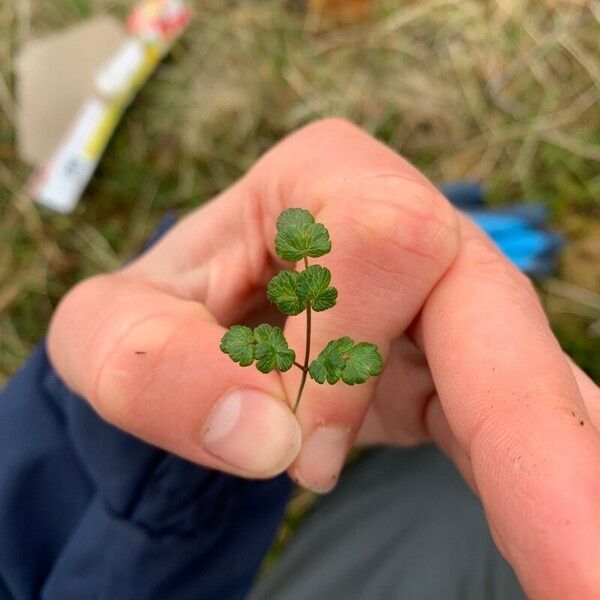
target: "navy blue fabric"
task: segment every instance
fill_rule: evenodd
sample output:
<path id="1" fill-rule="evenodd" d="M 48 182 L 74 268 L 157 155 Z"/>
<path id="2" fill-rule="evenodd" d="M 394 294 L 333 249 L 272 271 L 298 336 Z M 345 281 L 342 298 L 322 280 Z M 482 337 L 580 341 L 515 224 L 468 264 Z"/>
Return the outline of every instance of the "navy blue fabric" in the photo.
<path id="1" fill-rule="evenodd" d="M 292 486 L 286 475 L 267 481 L 250 481 L 206 469 L 157 449 L 105 423 L 57 377 L 49 363 L 42 343 L 0 394 L 0 598 L 61 600 L 80 599 L 124 599 L 223 600 L 244 598 L 281 519 Z M 161 230 L 171 225 L 167 220 Z"/>

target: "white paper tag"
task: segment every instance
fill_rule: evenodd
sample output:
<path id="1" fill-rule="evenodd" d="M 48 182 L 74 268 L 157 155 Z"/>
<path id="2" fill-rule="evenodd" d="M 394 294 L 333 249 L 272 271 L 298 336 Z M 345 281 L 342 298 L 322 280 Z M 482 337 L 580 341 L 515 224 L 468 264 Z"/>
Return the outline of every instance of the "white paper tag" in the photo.
<path id="1" fill-rule="evenodd" d="M 108 114 L 108 106 L 100 100 L 92 99 L 83 106 L 74 123 L 56 152 L 52 160 L 42 172 L 39 178 L 33 184 L 33 194 L 39 203 L 58 212 L 65 213 L 71 212 L 78 202 L 81 192 L 89 181 L 97 165 L 100 155 L 96 156 L 91 155 L 87 147 L 89 143 Z"/>
<path id="2" fill-rule="evenodd" d="M 145 52 L 143 43 L 136 39 L 128 39 L 121 47 L 117 53 L 98 73 L 95 78 L 95 86 L 96 90 L 102 97 L 112 99 L 129 92 L 135 73 L 139 70 L 143 63 L 145 56 Z"/>

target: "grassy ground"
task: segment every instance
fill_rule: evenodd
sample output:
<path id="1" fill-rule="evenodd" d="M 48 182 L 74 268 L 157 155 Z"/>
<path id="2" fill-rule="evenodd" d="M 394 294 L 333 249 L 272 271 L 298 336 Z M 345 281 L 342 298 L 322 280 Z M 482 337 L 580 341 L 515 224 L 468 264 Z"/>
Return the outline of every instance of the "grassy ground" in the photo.
<path id="1" fill-rule="evenodd" d="M 552 323 L 565 348 L 600 381 L 600 330 L 589 326 L 600 318 L 600 301 L 583 289 L 600 292 L 600 62 L 598 52 L 600 4 L 595 0 L 498 2 L 475 0 L 380 1 L 370 20 L 337 28 L 306 17 L 302 2 L 209 0 L 197 3 L 194 23 L 127 113 L 83 201 L 73 216 L 42 215 L 21 191 L 29 171 L 15 153 L 15 57 L 19 47 L 32 36 L 50 32 L 104 10 L 122 16 L 130 2 L 119 0 L 25 0 L 0 3 L 0 383 L 15 371 L 44 332 L 56 301 L 78 279 L 113 267 L 135 252 L 166 209 L 185 211 L 197 206 L 240 176 L 262 152 L 287 133 L 311 119 L 330 114 L 346 115 L 410 158 L 436 182 L 467 177 L 481 179 L 487 184 L 490 201 L 498 203 L 526 197 L 544 200 L 550 207 L 554 225 L 570 238 L 557 279 L 544 294 Z"/>

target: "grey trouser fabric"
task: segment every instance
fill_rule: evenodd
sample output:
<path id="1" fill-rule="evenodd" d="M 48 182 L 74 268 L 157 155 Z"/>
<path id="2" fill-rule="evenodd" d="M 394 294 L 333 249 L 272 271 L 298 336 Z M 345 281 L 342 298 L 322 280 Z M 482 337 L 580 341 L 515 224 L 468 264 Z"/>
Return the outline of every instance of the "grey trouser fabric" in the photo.
<path id="1" fill-rule="evenodd" d="M 525 597 L 510 567 L 498 552 L 492 540 L 479 502 L 463 482 L 449 461 L 431 446 L 408 450 L 383 449 L 372 452 L 360 459 L 346 470 L 335 490 L 319 502 L 284 551 L 280 561 L 257 583 L 252 600 L 391 600 L 518 600 Z"/>

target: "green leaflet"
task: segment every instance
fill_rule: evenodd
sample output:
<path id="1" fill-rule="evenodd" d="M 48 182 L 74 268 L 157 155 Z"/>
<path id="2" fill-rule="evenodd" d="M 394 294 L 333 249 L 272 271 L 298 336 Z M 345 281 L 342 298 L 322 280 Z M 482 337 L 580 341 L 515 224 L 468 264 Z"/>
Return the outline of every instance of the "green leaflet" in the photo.
<path id="1" fill-rule="evenodd" d="M 348 353 L 345 367 L 342 372 L 342 380 L 347 384 L 351 385 L 363 383 L 367 381 L 369 377 L 379 375 L 383 367 L 383 360 L 376 345 L 366 342 L 360 342 L 353 347 Z"/>
<path id="2" fill-rule="evenodd" d="M 329 285 L 331 278 L 331 273 L 328 269 L 318 265 L 311 265 L 299 274 L 297 285 L 298 296 L 306 302 L 310 302 L 312 308 L 316 311 L 323 311 L 333 307 L 336 303 L 338 292 L 336 288 Z"/>
<path id="3" fill-rule="evenodd" d="M 241 366 L 250 366 L 256 359 L 256 366 L 259 371 L 267 373 L 273 370 L 284 372 L 291 367 L 295 359 L 295 352 L 290 349 L 280 327 L 263 324 L 258 326 L 253 330 L 248 327 L 240 325 L 234 325 L 225 333 L 221 341 L 220 349 Z"/>
<path id="4" fill-rule="evenodd" d="M 331 274 L 329 270 L 318 265 L 312 265 L 300 273 L 287 270 L 282 271 L 272 278 L 268 285 L 267 292 L 268 299 L 275 304 L 281 312 L 287 315 L 296 315 L 305 310 L 309 302 L 315 311 L 322 311 L 334 307 L 338 294 L 337 289 L 329 285 L 331 278 Z"/>
<path id="5" fill-rule="evenodd" d="M 295 352 L 289 348 L 288 344 L 281 329 L 278 327 L 267 324 L 261 324 L 255 328 L 254 335 L 257 343 L 255 352 L 256 364 L 257 369 L 263 373 L 267 373 L 273 370 L 284 372 L 288 370 L 292 365 L 295 359 Z"/>
<path id="6" fill-rule="evenodd" d="M 296 315 L 301 313 L 306 307 L 306 301 L 300 298 L 297 291 L 299 273 L 294 271 L 284 270 L 279 273 L 270 280 L 267 289 L 267 298 L 276 305 L 281 312 L 287 315 Z"/>
<path id="7" fill-rule="evenodd" d="M 314 218 L 308 211 L 298 208 L 291 208 L 282 212 L 277 221 L 277 234 L 275 240 L 275 251 L 285 261 L 297 261 L 307 257 L 319 257 L 328 253 L 331 249 L 331 244 L 328 232 L 324 225 L 315 222 Z"/>
<path id="8" fill-rule="evenodd" d="M 224 335 L 221 341 L 220 348 L 223 352 L 229 355 L 233 361 L 244 367 L 251 365 L 254 360 L 255 340 L 253 331 L 249 327 L 240 325 L 233 325 Z"/>
<path id="9" fill-rule="evenodd" d="M 345 354 L 353 347 L 353 340 L 348 337 L 344 337 L 330 341 L 320 353 L 316 359 L 311 362 L 309 369 L 309 373 L 314 380 L 323 385 L 326 379 L 330 384 L 336 383 L 341 377 L 342 371 L 346 362 L 344 358 Z"/>
<path id="10" fill-rule="evenodd" d="M 379 375 L 383 367 L 383 361 L 376 345 L 366 342 L 361 342 L 355 345 L 352 339 L 348 337 L 343 337 L 329 342 L 309 367 L 309 373 L 314 380 L 321 384 L 326 381 L 332 385 L 341 379 L 347 384 L 352 385 L 366 382 L 369 377 Z"/>

